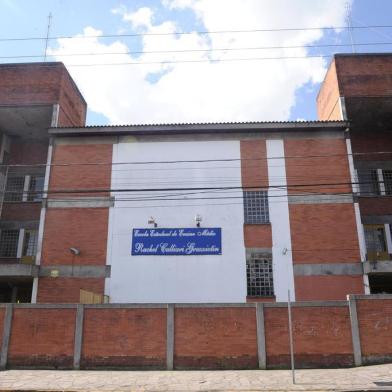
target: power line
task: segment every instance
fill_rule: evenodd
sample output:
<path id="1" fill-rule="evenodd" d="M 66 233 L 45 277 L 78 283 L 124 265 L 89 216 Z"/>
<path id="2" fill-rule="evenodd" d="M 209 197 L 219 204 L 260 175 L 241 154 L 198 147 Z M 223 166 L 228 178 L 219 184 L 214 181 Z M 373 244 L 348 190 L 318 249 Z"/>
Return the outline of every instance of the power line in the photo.
<path id="1" fill-rule="evenodd" d="M 105 193 L 111 192 L 116 193 L 121 193 L 126 192 L 130 193 L 137 192 L 157 192 L 180 191 L 193 191 L 197 190 L 203 191 L 226 190 L 228 191 L 240 189 L 245 190 L 258 190 L 262 188 L 269 189 L 303 188 L 310 187 L 344 186 L 361 185 L 369 184 L 370 186 L 374 182 L 341 182 L 339 183 L 317 183 L 281 185 L 255 186 L 248 186 L 208 187 L 193 187 L 171 188 L 121 188 L 117 189 L 109 188 L 83 189 L 61 189 L 42 191 L 28 191 L 28 193 L 32 195 L 36 194 L 40 195 L 44 193 L 47 194 L 71 194 L 76 193 L 78 194 Z M 22 191 L 3 191 L 5 192 L 0 192 L 0 194 L 16 194 L 27 193 Z M 379 181 L 379 183 L 384 183 L 384 181 Z"/>
<path id="2" fill-rule="evenodd" d="M 84 53 L 66 53 L 56 52 L 55 56 L 64 57 L 70 57 L 95 56 L 118 55 L 128 55 L 151 54 L 183 53 L 211 52 L 222 51 L 239 51 L 262 50 L 290 49 L 313 48 L 345 47 L 351 46 L 351 44 L 315 44 L 313 45 L 305 45 L 283 46 L 272 46 L 250 47 L 222 48 L 191 49 L 171 50 L 138 51 L 114 52 L 104 52 L 100 53 L 96 52 Z M 41 58 L 43 55 L 18 55 L 14 56 L 0 56 L 0 59 L 36 58 Z M 392 45 L 392 42 L 376 42 L 372 43 L 359 43 L 355 46 L 371 46 Z"/>
<path id="3" fill-rule="evenodd" d="M 178 60 L 156 61 L 146 61 L 136 62 L 132 61 L 128 62 L 112 63 L 101 63 L 79 64 L 67 64 L 67 67 L 98 67 L 117 66 L 140 65 L 157 65 L 184 64 L 211 63 L 234 62 L 259 61 L 280 60 L 294 60 L 301 59 L 324 58 L 331 58 L 333 55 L 310 55 L 306 56 L 291 56 L 269 57 L 256 57 L 220 59 L 210 59 L 188 60 Z"/>
<path id="4" fill-rule="evenodd" d="M 69 36 L 65 35 L 61 36 L 52 36 L 48 38 L 50 40 L 67 39 L 81 39 L 102 38 L 133 37 L 156 36 L 168 36 L 173 35 L 177 36 L 197 34 L 201 35 L 218 34 L 236 34 L 251 33 L 274 32 L 306 31 L 323 30 L 345 30 L 349 29 L 349 26 L 329 26 L 327 27 L 313 27 L 291 28 L 280 28 L 258 29 L 234 30 L 199 31 L 192 31 L 157 33 L 140 33 L 118 34 L 105 34 Z M 13 41 L 29 41 L 46 40 L 47 37 L 5 37 L 0 38 L 0 42 Z M 351 26 L 350 28 L 356 30 L 369 29 L 379 29 L 392 28 L 392 25 L 364 25 L 360 26 Z"/>
<path id="5" fill-rule="evenodd" d="M 243 196 L 228 196 L 216 197 L 207 196 L 203 197 L 194 197 L 172 198 L 141 198 L 137 199 L 133 198 L 115 198 L 116 203 L 130 202 L 139 203 L 143 202 L 143 203 L 156 201 L 165 202 L 169 202 L 173 201 L 178 202 L 187 202 L 205 200 L 235 200 L 239 199 L 243 200 Z M 330 201 L 329 196 L 354 196 L 353 192 L 341 192 L 339 193 L 306 194 L 292 194 L 288 193 L 280 195 L 267 195 L 268 200 L 268 204 L 274 204 L 291 202 L 288 200 L 281 200 L 283 199 L 293 197 L 298 197 L 309 198 L 316 195 L 326 196 L 326 201 Z M 170 203 L 169 205 L 159 205 L 152 206 L 149 204 L 145 204 L 137 208 L 167 207 L 201 206 L 208 205 L 226 205 L 226 203 L 202 204 L 192 204 L 184 205 L 183 203 L 177 204 Z M 89 203 L 96 200 L 87 198 L 81 199 L 70 199 L 50 199 L 51 203 L 70 201 L 84 202 Z M 365 198 L 374 197 L 374 195 L 369 193 L 365 195 L 361 194 L 360 196 Z M 135 208 L 137 207 L 123 207 L 115 206 L 115 208 Z M 390 197 L 388 194 L 383 196 L 377 196 L 383 198 Z M 239 203 L 229 203 L 232 204 L 243 205 L 243 202 Z M 322 198 L 317 201 L 322 202 Z"/>
<path id="6" fill-rule="evenodd" d="M 252 158 L 230 158 L 208 159 L 184 160 L 149 161 L 110 162 L 87 162 L 65 163 L 45 164 L 47 163 L 37 164 L 1 164 L 0 167 L 48 167 L 48 166 L 52 167 L 56 166 L 60 167 L 75 166 L 103 166 L 134 165 L 168 164 L 187 163 L 199 163 L 222 162 L 231 162 L 254 161 L 263 161 L 287 159 L 308 159 L 329 158 L 353 156 L 367 156 L 392 154 L 392 151 L 377 151 L 375 152 L 359 152 L 355 153 L 308 155 L 294 155 L 270 157 Z"/>
<path id="7" fill-rule="evenodd" d="M 77 64 L 67 64 L 67 67 L 100 67 L 117 66 L 140 65 L 162 65 L 196 63 L 211 63 L 234 62 L 259 61 L 280 60 L 293 60 L 300 59 L 323 58 L 330 58 L 334 55 L 320 55 L 298 56 L 265 57 L 234 58 L 226 59 L 214 59 L 192 60 L 177 60 L 155 61 L 148 61 L 136 62 L 132 61 L 128 62 L 110 63 L 99 63 Z M 51 67 L 50 63 L 46 64 L 37 62 L 38 66 L 43 68 L 46 67 Z M 2 69 L 6 68 L 8 64 L 1 64 Z M 29 64 L 35 64 L 33 62 Z"/>

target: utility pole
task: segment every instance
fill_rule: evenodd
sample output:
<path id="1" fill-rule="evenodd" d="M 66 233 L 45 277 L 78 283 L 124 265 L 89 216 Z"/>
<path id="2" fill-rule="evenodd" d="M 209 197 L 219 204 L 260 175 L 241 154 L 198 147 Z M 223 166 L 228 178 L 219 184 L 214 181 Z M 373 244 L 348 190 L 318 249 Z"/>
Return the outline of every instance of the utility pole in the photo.
<path id="1" fill-rule="evenodd" d="M 345 4 L 346 12 L 346 16 L 347 26 L 350 38 L 352 49 L 352 53 L 356 53 L 354 38 L 353 34 L 352 21 L 351 14 L 352 12 L 350 4 L 348 2 Z"/>
<path id="2" fill-rule="evenodd" d="M 295 373 L 294 351 L 294 344 L 293 333 L 292 322 L 291 301 L 290 290 L 288 290 L 288 318 L 289 334 L 290 354 L 291 363 L 292 381 L 293 384 L 296 384 Z"/>
<path id="3" fill-rule="evenodd" d="M 48 20 L 47 33 L 45 43 L 44 60 L 45 63 L 46 61 L 47 55 L 47 51 L 49 38 L 51 25 L 52 17 L 52 13 L 50 12 L 48 16 Z"/>

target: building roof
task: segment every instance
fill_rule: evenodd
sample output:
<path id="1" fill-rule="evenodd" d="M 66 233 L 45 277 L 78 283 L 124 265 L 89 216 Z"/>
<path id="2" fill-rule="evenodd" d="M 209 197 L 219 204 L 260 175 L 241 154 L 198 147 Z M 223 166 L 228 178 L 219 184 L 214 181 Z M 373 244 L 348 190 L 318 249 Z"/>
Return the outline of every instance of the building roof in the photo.
<path id="1" fill-rule="evenodd" d="M 125 135 L 160 135 L 183 134 L 222 133 L 231 133 L 277 131 L 341 131 L 347 128 L 350 124 L 346 121 L 257 121 L 253 122 L 223 122 L 189 123 L 143 124 L 116 125 L 110 125 L 78 127 L 68 127 L 50 128 L 48 133 L 54 136 L 96 136 Z"/>

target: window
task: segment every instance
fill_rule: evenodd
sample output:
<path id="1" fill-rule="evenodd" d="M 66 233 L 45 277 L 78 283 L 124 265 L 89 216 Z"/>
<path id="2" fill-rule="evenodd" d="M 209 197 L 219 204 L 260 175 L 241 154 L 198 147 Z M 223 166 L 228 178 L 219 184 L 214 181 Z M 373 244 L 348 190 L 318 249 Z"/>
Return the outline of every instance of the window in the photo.
<path id="1" fill-rule="evenodd" d="M 387 195 L 392 195 L 392 170 L 383 170 L 383 177 L 384 181 L 385 193 Z"/>
<path id="2" fill-rule="evenodd" d="M 42 201 L 42 192 L 44 188 L 44 176 L 31 176 L 30 179 L 29 189 L 28 200 L 31 201 Z"/>
<path id="3" fill-rule="evenodd" d="M 36 256 L 38 238 L 38 234 L 37 230 L 25 230 L 23 247 L 22 256 Z"/>
<path id="4" fill-rule="evenodd" d="M 270 256 L 266 256 L 261 254 L 251 253 L 247 260 L 247 295 L 257 297 L 274 296 L 273 279 L 272 260 Z"/>
<path id="5" fill-rule="evenodd" d="M 366 244 L 367 252 L 367 256 L 368 260 L 376 260 L 389 259 L 388 255 L 386 241 L 385 229 L 384 225 L 364 225 L 365 240 Z"/>
<path id="6" fill-rule="evenodd" d="M 245 224 L 260 224 L 269 223 L 268 195 L 267 191 L 243 191 L 244 209 L 244 220 Z"/>
<path id="7" fill-rule="evenodd" d="M 0 257 L 6 257 L 15 258 L 17 257 L 17 253 L 19 236 L 19 230 L 3 230 L 1 231 L 0 240 Z"/>
<path id="8" fill-rule="evenodd" d="M 12 202 L 19 201 L 42 201 L 43 194 L 42 193 L 44 186 L 44 176 L 40 175 L 24 176 L 18 176 L 12 175 L 7 178 L 6 191 L 4 201 Z"/>
<path id="9" fill-rule="evenodd" d="M 358 179 L 360 190 L 360 195 L 366 196 L 379 195 L 380 192 L 377 169 L 359 169 L 358 172 Z"/>
<path id="10" fill-rule="evenodd" d="M 9 176 L 7 180 L 6 187 L 6 192 L 4 196 L 4 201 L 22 201 L 23 199 L 23 192 L 24 188 L 25 178 L 24 176 Z"/>

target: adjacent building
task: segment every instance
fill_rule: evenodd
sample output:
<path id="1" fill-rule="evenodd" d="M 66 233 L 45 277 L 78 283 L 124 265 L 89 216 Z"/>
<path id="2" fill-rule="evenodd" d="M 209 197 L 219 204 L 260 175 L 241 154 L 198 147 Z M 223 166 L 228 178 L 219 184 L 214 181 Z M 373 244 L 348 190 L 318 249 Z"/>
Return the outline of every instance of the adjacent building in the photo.
<path id="1" fill-rule="evenodd" d="M 363 262 L 366 292 L 379 293 L 392 292 L 392 242 L 391 238 L 392 216 L 392 54 L 357 54 L 353 55 L 336 55 L 330 66 L 317 100 L 319 120 L 350 120 L 350 127 L 348 149 L 351 171 L 351 178 L 354 185 L 353 190 L 356 196 L 356 208 L 357 220 L 361 222 L 359 229 L 361 256 Z"/>
<path id="2" fill-rule="evenodd" d="M 45 182 L 50 137 L 47 128 L 58 126 L 81 126 L 85 125 L 86 103 L 63 64 L 59 63 L 36 63 L 32 64 L 0 64 L 0 212 L 0 302 L 30 302 L 31 298 L 33 278 L 39 275 L 38 265 L 42 235 L 39 231 L 40 222 L 45 219 L 45 208 L 43 208 L 43 190 Z"/>
<path id="3" fill-rule="evenodd" d="M 85 126 L 86 104 L 62 63 L 9 64 L 0 66 L 0 121 L 3 194 L 0 227 L 0 293 L 2 301 L 45 302 L 197 302 L 286 301 L 289 295 L 296 300 L 340 300 L 348 294 L 392 292 L 391 232 L 392 144 L 390 109 L 392 98 L 392 55 L 335 55 L 317 100 L 320 120 L 305 122 L 268 122 L 102 126 Z"/>

